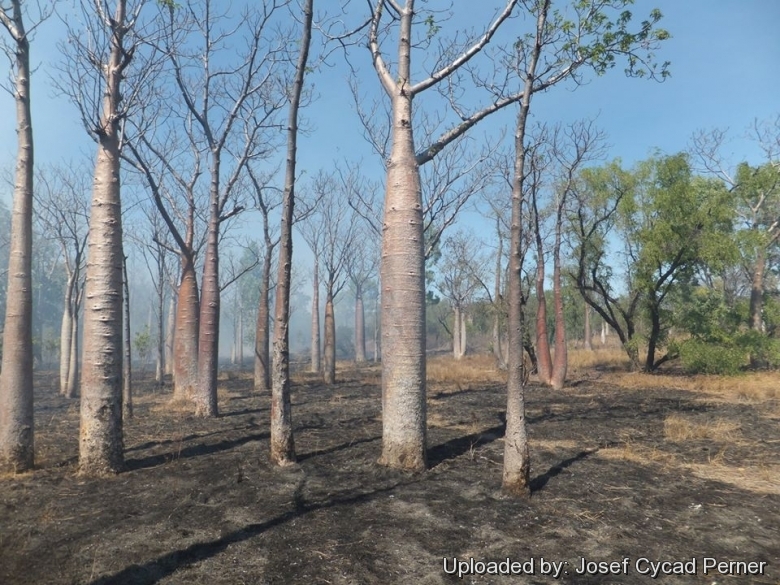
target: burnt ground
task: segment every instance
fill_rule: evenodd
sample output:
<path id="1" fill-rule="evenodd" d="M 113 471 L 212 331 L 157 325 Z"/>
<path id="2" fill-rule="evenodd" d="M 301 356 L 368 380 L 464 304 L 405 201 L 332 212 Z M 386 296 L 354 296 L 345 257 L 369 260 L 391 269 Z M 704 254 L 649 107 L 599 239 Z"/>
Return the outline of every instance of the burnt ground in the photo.
<path id="1" fill-rule="evenodd" d="M 133 419 L 126 426 L 126 472 L 105 480 L 77 476 L 78 406 L 56 395 L 51 377 L 39 381 L 36 408 L 38 470 L 18 477 L 0 476 L 0 584 L 257 584 L 650 583 L 654 580 L 637 572 L 636 560 L 697 561 L 696 575 L 660 576 L 657 583 L 780 584 L 780 409 L 777 401 L 716 401 L 691 392 L 660 388 L 623 389 L 597 380 L 581 380 L 560 393 L 532 385 L 528 390 L 534 496 L 526 501 L 505 498 L 500 491 L 505 390 L 500 384 L 461 386 L 432 385 L 429 395 L 430 470 L 415 475 L 376 466 L 381 444 L 380 393 L 376 370 L 342 371 L 338 385 L 329 388 L 303 375 L 293 387 L 293 408 L 299 465 L 278 469 L 267 462 L 269 398 L 252 394 L 248 374 L 221 380 L 219 419 L 203 420 L 169 409 L 169 394 L 141 385 Z M 533 575 L 446 575 L 444 558 L 452 571 L 454 557 L 460 560 L 534 562 Z M 762 575 L 722 575 L 702 567 L 705 556 L 720 561 L 768 562 Z M 628 561 L 628 572 L 609 575 L 576 575 L 582 557 L 592 561 Z M 542 574 L 542 560 L 569 563 L 557 580 Z M 689 437 L 670 436 L 670 419 L 698 430 Z"/>

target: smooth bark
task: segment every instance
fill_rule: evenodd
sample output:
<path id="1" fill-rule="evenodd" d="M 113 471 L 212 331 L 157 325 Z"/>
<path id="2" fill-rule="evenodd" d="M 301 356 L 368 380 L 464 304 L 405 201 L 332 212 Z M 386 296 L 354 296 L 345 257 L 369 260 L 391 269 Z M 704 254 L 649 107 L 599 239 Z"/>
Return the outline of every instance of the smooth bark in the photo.
<path id="1" fill-rule="evenodd" d="M 85 291 L 83 365 L 81 398 L 79 468 L 83 475 L 101 475 L 119 472 L 124 467 L 122 411 L 122 269 L 123 259 L 120 187 L 120 118 L 117 114 L 121 100 L 120 86 L 124 68 L 130 63 L 123 43 L 125 35 L 126 0 L 117 0 L 115 13 L 110 23 L 110 55 L 104 67 L 105 82 L 92 198 Z"/>
<path id="2" fill-rule="evenodd" d="M 197 382 L 198 335 L 200 306 L 197 279 L 194 264 L 194 260 L 189 254 L 182 254 L 181 282 L 178 289 L 174 337 L 174 354 L 173 365 L 174 387 L 173 400 L 187 402 L 193 399 Z"/>
<path id="3" fill-rule="evenodd" d="M 321 370 L 321 350 L 320 327 L 319 288 L 319 267 L 318 260 L 315 258 L 314 262 L 312 280 L 311 333 L 311 340 L 310 353 L 311 357 L 310 372 L 319 374 Z"/>
<path id="4" fill-rule="evenodd" d="M 326 290 L 326 297 L 324 323 L 325 339 L 323 355 L 324 358 L 323 379 L 326 384 L 335 384 L 336 356 L 336 339 L 335 320 L 333 295 L 331 290 Z"/>
<path id="5" fill-rule="evenodd" d="M 14 56 L 14 93 L 17 129 L 17 152 L 11 224 L 10 250 L 3 339 L 2 365 L 0 369 L 0 469 L 22 472 L 34 468 L 33 363 L 32 319 L 33 308 L 32 267 L 33 165 L 34 167 L 32 120 L 30 104 L 30 45 L 23 21 L 21 0 L 13 0 L 10 18 L 5 8 L 0 9 L 1 23 L 13 38 Z"/>
<path id="6" fill-rule="evenodd" d="M 591 307 L 585 303 L 584 316 L 584 347 L 588 352 L 593 350 L 592 336 L 591 321 Z"/>
<path id="7" fill-rule="evenodd" d="M 358 286 L 355 296 L 355 330 L 354 334 L 355 346 L 355 362 L 359 364 L 366 362 L 365 331 L 365 319 L 364 304 L 362 295 L 362 291 Z"/>
<path id="8" fill-rule="evenodd" d="M 271 250 L 267 248 L 264 258 L 260 288 L 260 295 L 258 306 L 255 342 L 254 381 L 254 387 L 255 393 L 271 389 L 270 364 L 270 352 L 269 309 L 271 258 Z"/>

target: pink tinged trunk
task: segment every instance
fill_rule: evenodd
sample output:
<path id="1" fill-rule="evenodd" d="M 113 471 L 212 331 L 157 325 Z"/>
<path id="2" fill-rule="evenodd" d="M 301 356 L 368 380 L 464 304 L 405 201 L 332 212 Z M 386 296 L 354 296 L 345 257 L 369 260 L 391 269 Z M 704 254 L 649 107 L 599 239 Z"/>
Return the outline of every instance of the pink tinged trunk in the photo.
<path id="1" fill-rule="evenodd" d="M 331 292 L 326 293 L 325 316 L 325 335 L 323 380 L 327 384 L 335 384 L 336 346 L 335 319 L 333 298 Z"/>
<path id="2" fill-rule="evenodd" d="M 606 339 L 608 331 L 608 327 L 606 323 L 607 322 L 602 322 L 602 324 L 600 336 L 601 344 L 604 345 L 606 344 Z"/>
<path id="3" fill-rule="evenodd" d="M 20 2 L 12 2 L 16 33 L 14 40 L 14 52 L 16 59 L 15 95 L 18 145 L 14 186 L 5 320 L 4 324 L 2 365 L 0 369 L 0 469 L 22 472 L 34 468 L 33 362 L 32 321 L 33 304 L 31 275 L 32 266 L 33 161 L 33 142 L 30 93 L 29 43 L 24 29 Z"/>
<path id="4" fill-rule="evenodd" d="M 561 286 L 561 276 L 559 254 L 556 253 L 553 280 L 553 287 L 555 318 L 555 332 L 554 336 L 555 346 L 554 361 L 552 370 L 551 385 L 554 389 L 559 390 L 563 388 L 567 372 L 568 358 L 566 341 L 564 309 Z"/>
<path id="5" fill-rule="evenodd" d="M 211 210 L 208 231 L 208 237 L 203 272 L 199 336 L 198 341 L 198 383 L 193 397 L 195 405 L 195 415 L 202 417 L 214 417 L 218 415 L 217 400 L 217 384 L 220 302 L 218 254 L 219 224 L 218 200 L 216 193 L 212 193 Z"/>
<path id="6" fill-rule="evenodd" d="M 365 315 L 362 295 L 359 291 L 356 295 L 355 304 L 355 359 L 356 363 L 362 363 L 366 362 L 365 331 Z"/>
<path id="7" fill-rule="evenodd" d="M 536 319 L 536 344 L 538 376 L 541 383 L 547 385 L 551 385 L 552 371 L 552 362 L 548 337 L 546 300 L 544 289 L 544 261 L 541 252 L 538 255 L 538 263 L 536 281 L 536 293 L 538 304 Z"/>
<path id="8" fill-rule="evenodd" d="M 256 333 L 255 338 L 254 386 L 255 392 L 261 392 L 271 388 L 269 353 L 269 292 L 271 263 L 270 252 L 267 252 L 264 262 L 257 315 Z"/>
<path id="9" fill-rule="evenodd" d="M 174 373 L 174 392 L 173 397 L 175 401 L 192 401 L 194 396 L 197 383 L 198 341 L 200 306 L 197 279 L 192 259 L 183 259 L 181 283 L 178 292 L 178 298 L 175 323 L 173 367 Z"/>
<path id="10" fill-rule="evenodd" d="M 311 366 L 310 371 L 313 373 L 320 373 L 321 368 L 320 337 L 319 300 L 319 283 L 318 264 L 315 259 L 312 283 L 313 283 L 312 300 L 311 346 L 310 350 L 311 354 Z"/>

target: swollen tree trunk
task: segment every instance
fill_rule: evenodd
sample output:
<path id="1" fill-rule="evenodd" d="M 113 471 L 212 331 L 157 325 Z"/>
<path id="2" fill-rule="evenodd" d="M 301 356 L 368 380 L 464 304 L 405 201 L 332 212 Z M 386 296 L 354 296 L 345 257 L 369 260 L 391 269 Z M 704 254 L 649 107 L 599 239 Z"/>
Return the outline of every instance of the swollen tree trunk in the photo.
<path id="1" fill-rule="evenodd" d="M 541 50 L 541 39 L 544 31 L 550 0 L 544 0 L 538 11 L 536 39 L 527 70 L 524 90 L 519 111 L 515 137 L 515 160 L 512 190 L 508 295 L 509 310 L 508 343 L 509 347 L 508 364 L 506 425 L 502 489 L 509 494 L 526 497 L 530 495 L 530 461 L 524 395 L 525 386 L 523 353 L 524 335 L 522 281 L 522 226 L 523 190 L 525 174 L 525 133 L 531 98 L 535 72 Z"/>
<path id="2" fill-rule="evenodd" d="M 173 400 L 179 402 L 184 402 L 193 400 L 197 383 L 198 338 L 200 305 L 197 280 L 193 257 L 182 254 L 182 273 L 177 298 L 174 340 L 174 355 L 173 364 L 174 386 Z"/>
<path id="3" fill-rule="evenodd" d="M 278 275 L 276 293 L 272 375 L 270 459 L 274 463 L 281 465 L 293 463 L 295 459 L 295 452 L 292 428 L 289 370 L 289 317 L 292 256 L 293 251 L 292 232 L 296 162 L 297 154 L 298 114 L 309 52 L 313 14 L 313 0 L 306 0 L 303 9 L 304 16 L 302 30 L 301 47 L 291 94 L 287 133 L 287 147 L 284 191 L 283 195 L 278 266 Z"/>
<path id="4" fill-rule="evenodd" d="M 558 391 L 563 388 L 567 372 L 568 360 L 566 338 L 564 309 L 561 286 L 560 247 L 561 233 L 559 226 L 556 231 L 556 238 L 554 254 L 553 285 L 553 298 L 555 315 L 554 352 L 554 362 L 552 366 L 551 386 Z"/>
<path id="5" fill-rule="evenodd" d="M 326 293 L 325 314 L 324 324 L 325 332 L 323 380 L 327 384 L 335 384 L 336 346 L 336 336 L 335 325 L 334 304 L 332 291 L 332 287 L 328 285 Z"/>
<path id="6" fill-rule="evenodd" d="M 122 412 L 122 271 L 123 257 L 120 188 L 120 121 L 117 114 L 120 101 L 120 82 L 129 57 L 123 48 L 126 0 L 117 0 L 115 16 L 111 21 L 111 47 L 109 59 L 104 68 L 106 78 L 101 125 L 98 134 L 98 149 L 92 199 L 86 270 L 84 323 L 84 352 L 81 399 L 79 467 L 82 474 L 102 475 L 121 471 L 124 466 Z"/>
<path id="7" fill-rule="evenodd" d="M 4 324 L 2 365 L 0 369 L 0 469 L 22 472 L 34 468 L 33 364 L 32 320 L 33 306 L 31 274 L 32 266 L 33 161 L 33 139 L 30 103 L 30 65 L 29 42 L 25 31 L 20 0 L 13 0 L 12 5 L 12 19 L 8 18 L 4 7 L 2 23 L 13 38 L 15 61 L 15 97 L 18 144 L 13 201 L 5 319 Z"/>
<path id="8" fill-rule="evenodd" d="M 193 397 L 195 405 L 195 415 L 202 417 L 214 417 L 218 416 L 217 399 L 217 385 L 220 303 L 219 270 L 219 176 L 220 161 L 218 153 L 212 153 L 211 183 L 210 190 L 210 208 L 201 292 L 198 346 L 198 383 Z"/>
<path id="9" fill-rule="evenodd" d="M 591 307 L 586 302 L 585 306 L 584 319 L 584 348 L 589 351 L 593 351 L 592 337 L 591 324 L 590 320 L 591 314 Z"/>
<path id="10" fill-rule="evenodd" d="M 412 96 L 407 86 L 410 75 L 411 32 L 413 13 L 410 1 L 400 16 L 397 83 L 384 83 L 392 103 L 392 147 L 387 167 L 381 260 L 382 402 L 383 442 L 380 463 L 395 468 L 419 471 L 427 467 L 425 328 L 425 284 L 422 205 L 419 168 L 416 160 L 412 128 Z"/>
<path id="11" fill-rule="evenodd" d="M 267 246 L 264 258 L 257 317 L 255 341 L 254 380 L 254 390 L 259 393 L 271 388 L 269 353 L 269 297 L 271 262 L 271 251 Z"/>
<path id="12" fill-rule="evenodd" d="M 71 352 L 71 344 L 73 336 L 73 298 L 76 275 L 75 271 L 68 276 L 68 278 L 65 289 L 63 312 L 61 325 L 60 344 L 60 362 L 59 371 L 60 393 L 65 396 L 70 396 L 69 382 L 70 378 Z"/>
<path id="13" fill-rule="evenodd" d="M 311 330 L 311 364 L 310 371 L 313 373 L 320 373 L 321 368 L 320 337 L 319 302 L 319 277 L 318 262 L 315 257 L 313 272 L 312 283 L 313 288 L 312 293 L 312 306 L 311 313 L 312 317 Z"/>
<path id="14" fill-rule="evenodd" d="M 364 306 L 361 289 L 357 286 L 356 290 L 355 303 L 355 359 L 356 363 L 362 363 L 366 362 L 365 335 L 365 319 Z"/>
<path id="15" fill-rule="evenodd" d="M 123 303 L 123 319 L 124 331 L 123 340 L 124 348 L 123 371 L 122 397 L 123 413 L 123 418 L 127 420 L 133 417 L 132 390 L 132 343 L 130 319 L 130 307 L 129 284 L 127 269 L 127 257 L 124 257 L 123 264 L 123 288 L 124 292 Z"/>
<path id="16" fill-rule="evenodd" d="M 543 248 L 536 202 L 536 198 L 534 193 L 533 200 L 535 223 L 535 233 L 537 253 L 536 286 L 536 295 L 538 304 L 536 316 L 536 350 L 538 362 L 537 374 L 541 383 L 547 385 L 551 385 L 552 373 L 552 364 L 548 337 L 546 301 L 544 287 L 545 273 Z"/>

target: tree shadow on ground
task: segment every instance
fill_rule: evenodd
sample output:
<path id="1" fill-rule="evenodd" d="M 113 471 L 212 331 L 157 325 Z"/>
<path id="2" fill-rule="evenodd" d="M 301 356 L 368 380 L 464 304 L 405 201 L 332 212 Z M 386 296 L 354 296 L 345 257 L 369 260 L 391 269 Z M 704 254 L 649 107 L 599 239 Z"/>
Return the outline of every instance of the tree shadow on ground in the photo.
<path id="1" fill-rule="evenodd" d="M 271 435 L 267 432 L 244 436 L 230 440 L 225 440 L 212 444 L 200 444 L 186 447 L 176 450 L 140 458 L 126 460 L 125 467 L 127 471 L 134 471 L 158 466 L 173 461 L 211 454 L 229 450 L 252 441 L 258 441 L 269 439 Z"/>
<path id="2" fill-rule="evenodd" d="M 293 498 L 293 509 L 264 522 L 250 524 L 215 540 L 193 544 L 183 549 L 172 551 L 141 565 L 132 565 L 114 574 L 91 581 L 88 585 L 153 585 L 175 573 L 179 569 L 200 562 L 218 555 L 231 545 L 248 540 L 276 527 L 316 511 L 341 506 L 346 506 L 368 502 L 378 496 L 391 491 L 402 484 L 412 483 L 408 481 L 400 481 L 391 485 L 379 488 L 371 491 L 337 497 L 320 502 L 306 503 L 301 494 L 302 483 L 296 488 Z"/>
<path id="3" fill-rule="evenodd" d="M 488 444 L 504 436 L 506 425 L 505 420 L 502 424 L 474 433 L 464 436 L 455 438 L 433 447 L 428 450 L 428 455 L 429 467 L 433 468 L 447 460 L 452 459 L 464 454 L 477 447 Z"/>
<path id="4" fill-rule="evenodd" d="M 543 489 L 552 478 L 557 476 L 564 470 L 576 462 L 586 458 L 596 452 L 596 450 L 584 450 L 569 458 L 564 460 L 553 466 L 544 473 L 532 479 L 530 483 L 531 492 L 534 493 Z"/>
<path id="5" fill-rule="evenodd" d="M 356 439 L 348 442 L 328 448 L 320 449 L 307 453 L 299 455 L 297 457 L 298 462 L 302 462 L 314 457 L 325 455 L 338 452 L 352 447 L 358 445 L 381 440 L 381 436 L 375 436 L 377 437 L 372 437 L 360 439 Z"/>

